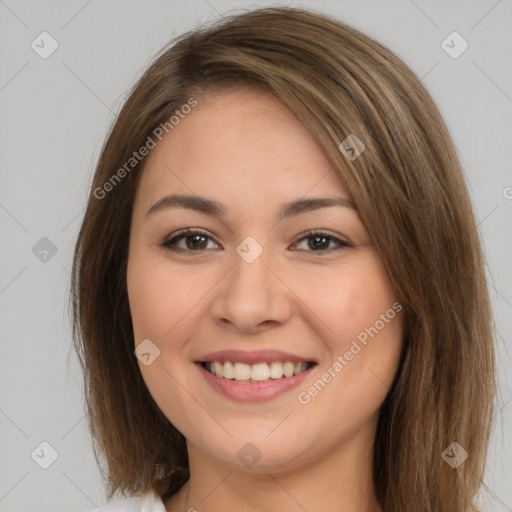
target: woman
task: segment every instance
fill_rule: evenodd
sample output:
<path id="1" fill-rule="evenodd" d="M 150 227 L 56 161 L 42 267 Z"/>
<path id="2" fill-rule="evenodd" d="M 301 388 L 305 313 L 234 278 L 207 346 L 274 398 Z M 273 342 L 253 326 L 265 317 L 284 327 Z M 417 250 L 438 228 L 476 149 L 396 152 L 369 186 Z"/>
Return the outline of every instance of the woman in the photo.
<path id="1" fill-rule="evenodd" d="M 474 216 L 456 151 L 435 103 L 406 65 L 386 48 L 360 32 L 330 17 L 299 9 L 265 8 L 225 19 L 213 26 L 186 33 L 156 59 L 133 89 L 107 139 L 97 167 L 86 213 L 76 245 L 73 272 L 74 336 L 83 367 L 90 427 L 110 498 L 117 492 L 134 497 L 101 508 L 108 511 L 331 510 L 466 512 L 476 510 L 475 499 L 482 483 L 495 385 L 490 307 Z"/>

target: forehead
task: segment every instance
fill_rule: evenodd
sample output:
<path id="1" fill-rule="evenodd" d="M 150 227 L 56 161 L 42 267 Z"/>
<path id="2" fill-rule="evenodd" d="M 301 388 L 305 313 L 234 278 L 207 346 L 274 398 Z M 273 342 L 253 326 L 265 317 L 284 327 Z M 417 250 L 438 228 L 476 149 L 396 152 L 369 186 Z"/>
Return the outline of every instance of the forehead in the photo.
<path id="1" fill-rule="evenodd" d="M 309 192 L 347 195 L 339 175 L 334 172 L 332 166 L 321 147 L 305 127 L 286 106 L 270 94 L 252 89 L 242 88 L 206 94 L 197 98 L 198 104 L 167 133 L 149 155 L 139 186 L 138 196 L 142 196 L 148 201 L 154 201 L 163 193 L 174 191 L 237 198 L 241 201 L 272 201 L 275 196 L 279 201 L 304 196 Z"/>

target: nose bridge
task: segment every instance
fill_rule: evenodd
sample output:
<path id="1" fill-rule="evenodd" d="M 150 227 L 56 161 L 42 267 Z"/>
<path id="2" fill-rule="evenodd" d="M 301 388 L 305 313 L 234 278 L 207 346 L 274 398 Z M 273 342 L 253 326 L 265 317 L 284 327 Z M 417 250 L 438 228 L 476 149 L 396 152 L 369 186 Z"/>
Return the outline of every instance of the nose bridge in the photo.
<path id="1" fill-rule="evenodd" d="M 232 268 L 226 277 L 215 298 L 213 312 L 216 317 L 237 325 L 239 329 L 248 331 L 256 329 L 261 323 L 270 321 L 283 322 L 288 316 L 290 312 L 289 298 L 284 285 L 276 276 L 271 269 L 277 265 L 272 257 L 273 252 L 270 248 L 266 248 L 253 237 L 247 237 L 236 247 L 232 259 Z"/>
<path id="2" fill-rule="evenodd" d="M 252 236 L 247 236 L 235 249 L 235 253 L 233 256 L 233 269 L 231 274 L 229 286 L 232 293 L 245 295 L 252 290 L 251 296 L 255 301 L 263 300 L 270 301 L 272 292 L 274 288 L 272 281 L 275 277 L 269 269 L 272 265 L 271 251 L 269 247 L 265 247 Z"/>
<path id="3" fill-rule="evenodd" d="M 266 237 L 263 243 L 263 239 L 260 236 L 260 243 L 254 236 L 248 235 L 250 236 L 245 237 L 236 248 L 235 252 L 245 263 L 249 264 L 253 263 L 259 259 L 261 260 L 262 255 L 265 253 L 264 259 L 267 259 L 270 251 L 268 247 L 265 250 L 262 244 L 269 240 Z"/>

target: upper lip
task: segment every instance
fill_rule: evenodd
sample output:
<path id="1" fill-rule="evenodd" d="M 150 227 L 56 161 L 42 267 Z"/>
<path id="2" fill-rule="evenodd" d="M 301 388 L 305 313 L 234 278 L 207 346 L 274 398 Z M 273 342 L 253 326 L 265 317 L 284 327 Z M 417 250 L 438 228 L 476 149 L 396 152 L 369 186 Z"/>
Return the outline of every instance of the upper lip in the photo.
<path id="1" fill-rule="evenodd" d="M 317 362 L 311 358 L 306 358 L 293 354 L 282 351 L 269 349 L 250 351 L 246 351 L 231 349 L 226 349 L 209 353 L 197 358 L 195 362 L 215 362 L 213 361 L 223 362 L 227 361 L 243 363 L 251 365 L 255 364 L 275 361 L 301 363 Z"/>

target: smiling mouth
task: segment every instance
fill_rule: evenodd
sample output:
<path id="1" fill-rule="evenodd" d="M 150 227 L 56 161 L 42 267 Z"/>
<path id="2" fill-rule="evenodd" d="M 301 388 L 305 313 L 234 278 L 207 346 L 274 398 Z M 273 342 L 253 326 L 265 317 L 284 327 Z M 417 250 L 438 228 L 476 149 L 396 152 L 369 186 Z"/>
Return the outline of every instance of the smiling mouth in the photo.
<path id="1" fill-rule="evenodd" d="M 258 383 L 282 379 L 286 379 L 300 374 L 317 364 L 313 362 L 304 362 L 294 363 L 290 361 L 286 361 L 282 362 L 278 361 L 259 363 L 251 365 L 242 363 L 228 361 L 220 362 L 221 361 L 208 362 L 204 361 L 199 363 L 210 373 L 220 378 L 241 382 Z"/>

